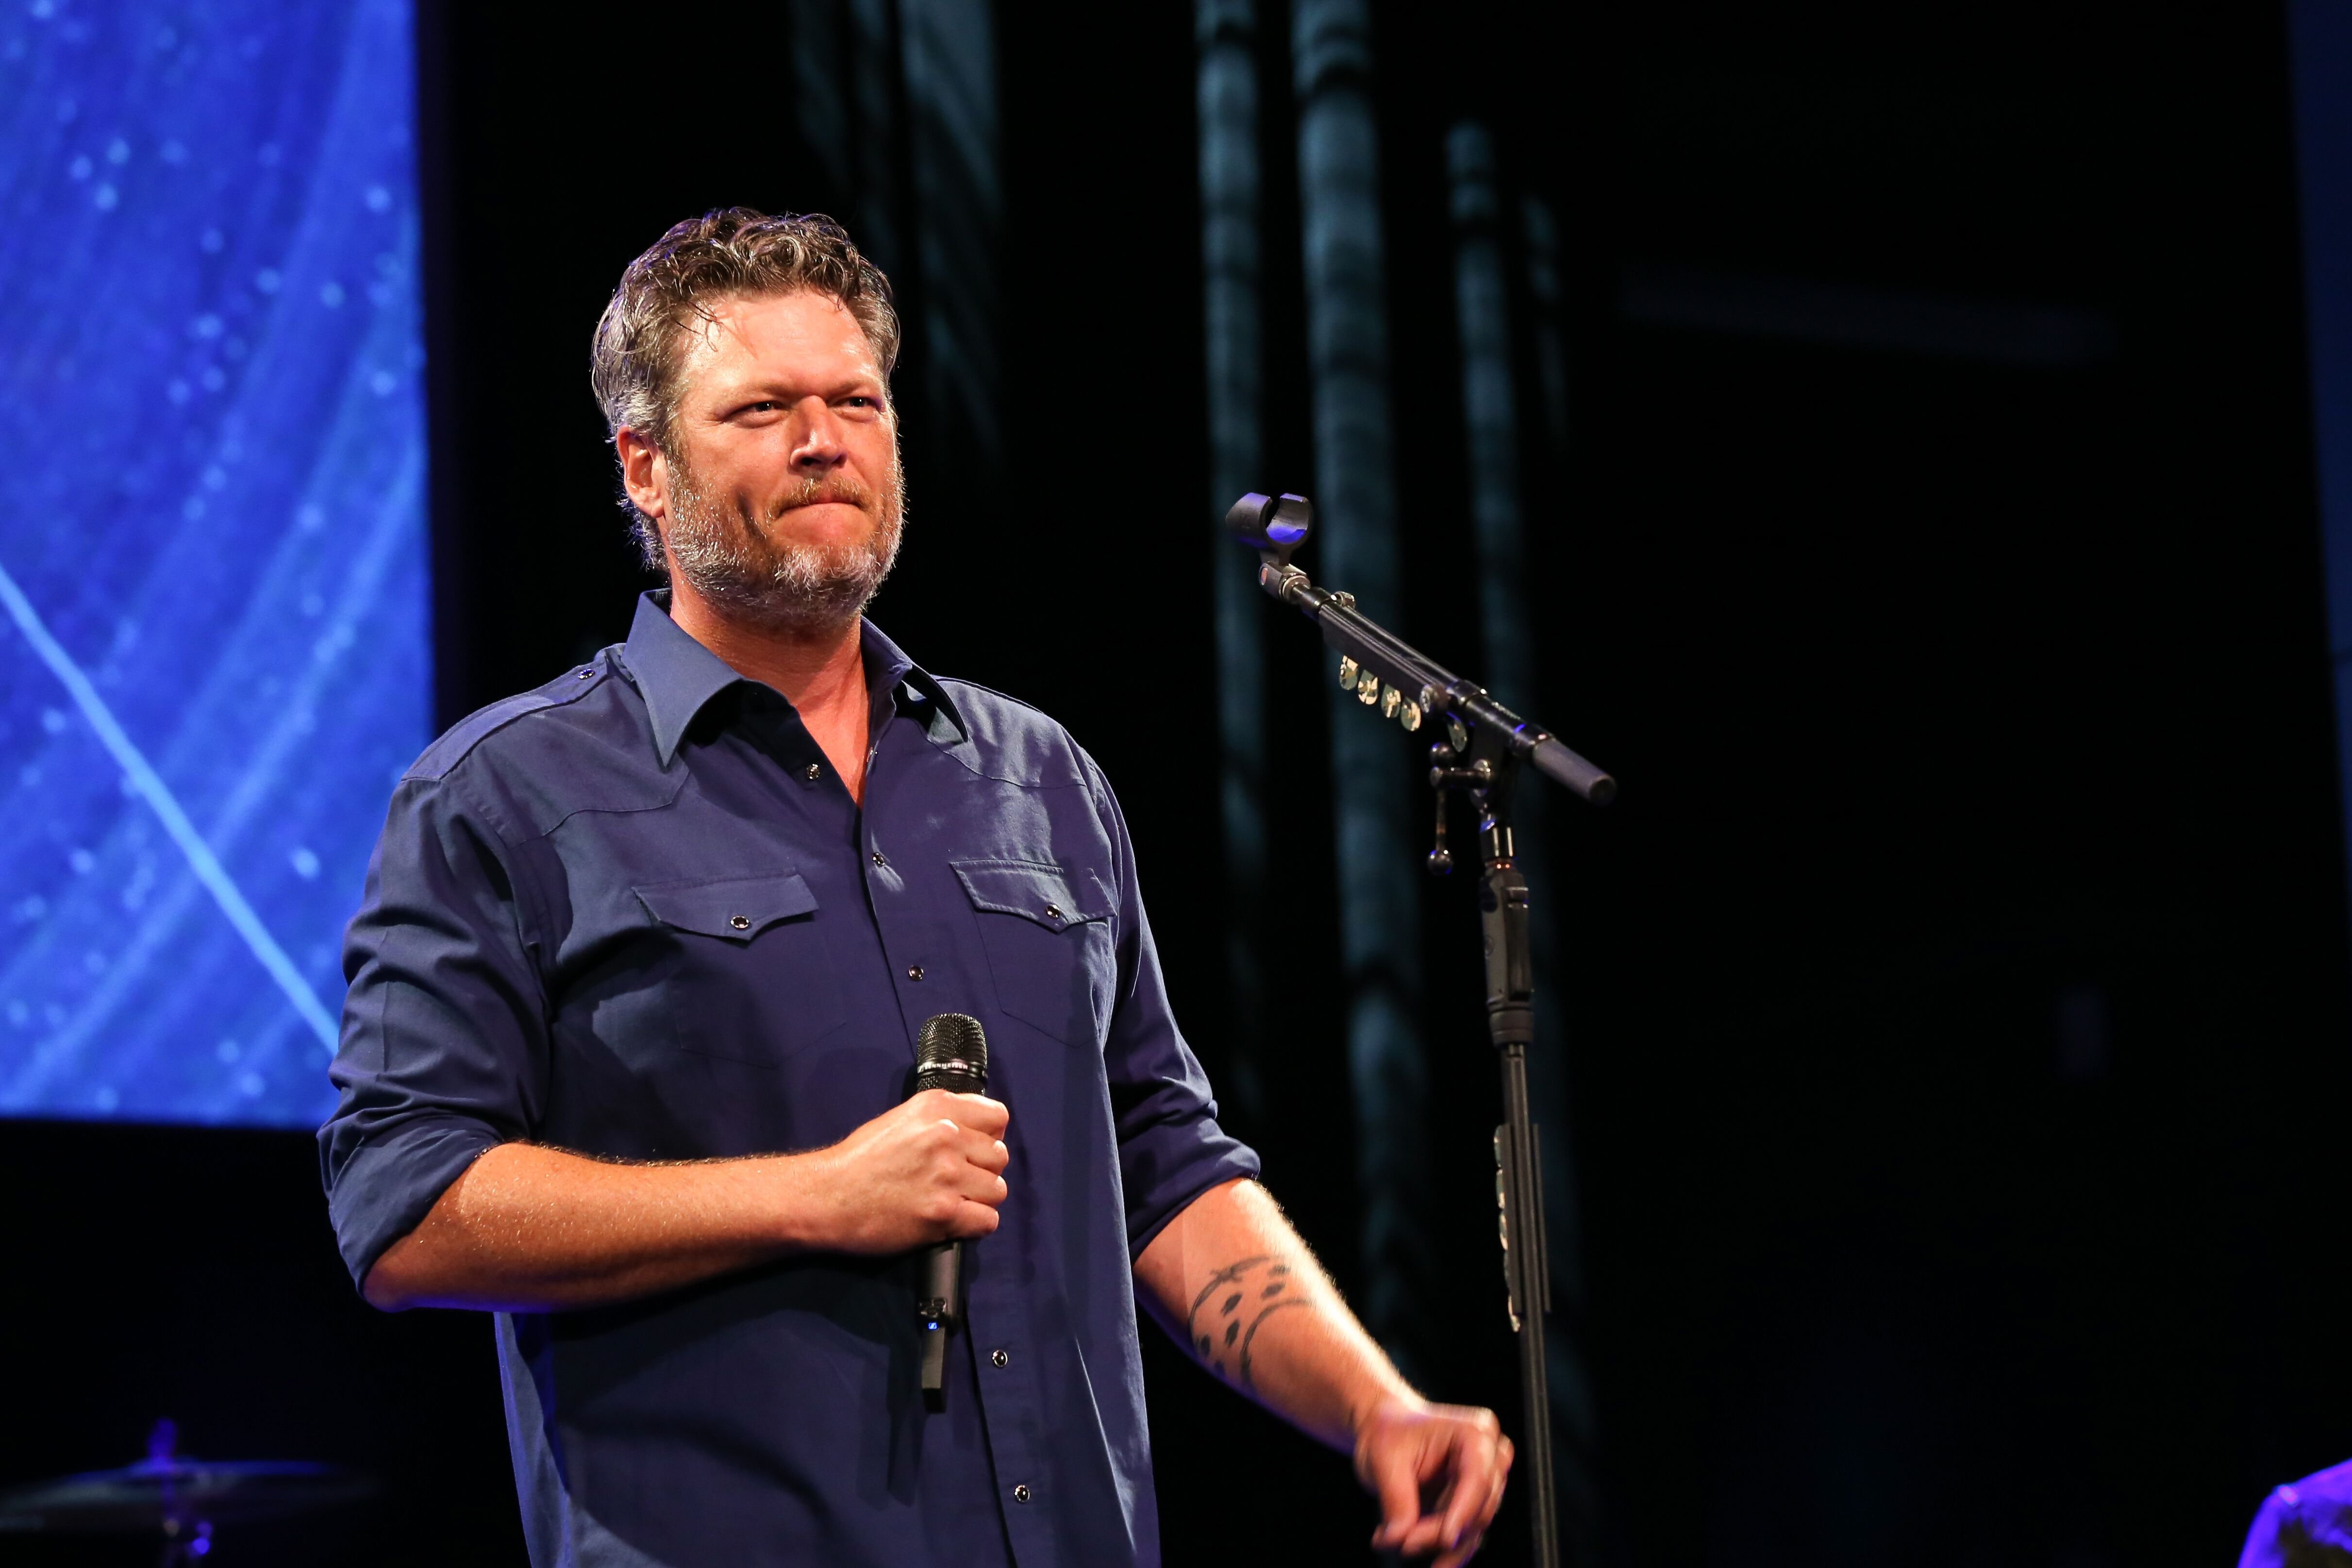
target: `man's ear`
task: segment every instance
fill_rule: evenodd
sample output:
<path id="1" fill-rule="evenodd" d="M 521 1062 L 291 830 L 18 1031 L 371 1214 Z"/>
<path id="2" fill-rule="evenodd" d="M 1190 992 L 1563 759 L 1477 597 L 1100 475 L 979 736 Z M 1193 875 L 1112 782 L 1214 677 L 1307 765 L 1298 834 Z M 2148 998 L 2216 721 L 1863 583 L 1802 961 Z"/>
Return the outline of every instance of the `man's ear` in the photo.
<path id="1" fill-rule="evenodd" d="M 666 458 L 647 438 L 631 427 L 624 426 L 615 432 L 614 439 L 625 489 L 635 508 L 660 526 L 667 526 L 669 480 Z"/>

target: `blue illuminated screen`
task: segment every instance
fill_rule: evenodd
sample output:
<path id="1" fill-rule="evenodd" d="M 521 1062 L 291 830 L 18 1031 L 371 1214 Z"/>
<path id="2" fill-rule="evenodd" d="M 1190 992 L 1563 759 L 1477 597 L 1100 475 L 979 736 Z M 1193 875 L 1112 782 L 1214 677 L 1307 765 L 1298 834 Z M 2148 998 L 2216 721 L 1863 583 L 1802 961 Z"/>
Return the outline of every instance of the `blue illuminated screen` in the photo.
<path id="1" fill-rule="evenodd" d="M 0 441 L 8 485 L 0 521 L 0 1114 L 299 1125 L 316 1123 L 332 1100 L 325 1076 L 341 991 L 338 951 L 394 782 L 430 737 L 430 658 L 411 18 L 407 0 L 17 0 L 0 23 Z"/>

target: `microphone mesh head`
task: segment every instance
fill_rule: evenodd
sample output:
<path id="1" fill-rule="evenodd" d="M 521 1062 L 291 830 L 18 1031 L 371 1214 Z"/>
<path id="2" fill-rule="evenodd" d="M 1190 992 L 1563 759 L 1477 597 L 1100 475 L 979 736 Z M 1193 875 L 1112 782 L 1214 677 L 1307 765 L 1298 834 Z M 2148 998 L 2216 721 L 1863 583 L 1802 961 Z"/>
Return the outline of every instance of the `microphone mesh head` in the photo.
<path id="1" fill-rule="evenodd" d="M 917 1042 L 917 1090 L 937 1088 L 958 1092 L 983 1092 L 987 1071 L 987 1047 L 982 1024 L 976 1018 L 961 1014 L 940 1014 L 922 1024 Z"/>

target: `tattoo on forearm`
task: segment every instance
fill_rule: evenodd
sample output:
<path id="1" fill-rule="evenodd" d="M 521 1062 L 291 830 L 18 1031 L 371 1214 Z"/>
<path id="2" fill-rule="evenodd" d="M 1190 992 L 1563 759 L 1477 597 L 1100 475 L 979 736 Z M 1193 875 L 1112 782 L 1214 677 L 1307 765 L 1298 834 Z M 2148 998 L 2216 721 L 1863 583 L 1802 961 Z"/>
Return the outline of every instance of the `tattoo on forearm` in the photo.
<path id="1" fill-rule="evenodd" d="M 1254 1386 L 1253 1342 L 1262 1324 L 1277 1310 L 1310 1304 L 1302 1284 L 1288 1266 L 1265 1256 L 1252 1256 L 1215 1271 L 1196 1297 L 1188 1315 L 1188 1338 L 1202 1362 L 1218 1375 L 1246 1389 Z"/>

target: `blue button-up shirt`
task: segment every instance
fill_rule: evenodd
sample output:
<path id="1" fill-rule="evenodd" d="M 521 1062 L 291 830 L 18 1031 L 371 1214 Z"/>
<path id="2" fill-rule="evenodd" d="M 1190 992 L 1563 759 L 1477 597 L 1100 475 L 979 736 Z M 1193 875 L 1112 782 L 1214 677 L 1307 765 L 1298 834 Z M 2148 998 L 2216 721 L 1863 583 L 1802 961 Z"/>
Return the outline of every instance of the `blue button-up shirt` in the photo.
<path id="1" fill-rule="evenodd" d="M 968 1249 L 968 1330 L 958 1335 L 946 1413 L 925 1414 L 909 1260 L 808 1254 L 620 1308 L 496 1318 L 517 1472 L 534 1564 L 1117 1564 L 1157 1562 L 1156 1521 L 1133 1299 L 1132 1258 L 1197 1194 L 1258 1164 L 1218 1127 L 1207 1081 L 1171 1018 L 1122 818 L 1100 771 L 1056 722 L 987 689 L 929 677 L 869 624 L 863 634 L 873 739 L 862 811 L 785 700 L 711 656 L 647 595 L 627 641 L 539 690 L 484 710 L 442 737 L 400 783 L 348 942 L 337 1111 L 320 1131 L 324 1175 L 343 1256 L 358 1279 L 484 1150 L 518 1139 L 614 1159 L 669 1162 L 826 1146 L 906 1097 L 920 1024 L 944 1011 L 981 1018 L 990 1045 L 988 1091 L 1010 1107 L 1008 1187 L 998 1232 Z"/>

